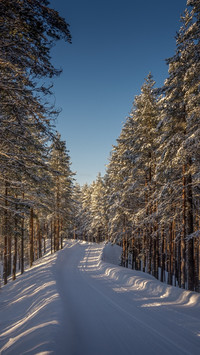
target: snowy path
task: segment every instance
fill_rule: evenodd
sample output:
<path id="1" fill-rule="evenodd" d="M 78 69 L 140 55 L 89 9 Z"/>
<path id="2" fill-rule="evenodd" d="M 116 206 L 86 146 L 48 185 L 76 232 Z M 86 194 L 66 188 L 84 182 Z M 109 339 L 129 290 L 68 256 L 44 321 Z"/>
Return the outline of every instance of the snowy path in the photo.
<path id="1" fill-rule="evenodd" d="M 12 300 L 16 291 L 14 286 L 9 285 L 2 291 L 8 291 L 7 312 L 1 305 L 6 304 L 5 297 L 0 297 L 0 317 L 5 316 L 5 321 L 0 323 L 0 345 L 3 354 L 19 355 L 24 354 L 88 355 L 135 355 L 186 354 L 199 355 L 200 343 L 200 295 L 195 293 L 182 290 L 162 284 L 149 275 L 139 272 L 129 270 L 101 261 L 103 249 L 102 245 L 91 244 L 76 242 L 70 242 L 68 246 L 57 254 L 46 259 L 43 269 L 36 267 L 22 277 L 21 282 L 26 289 L 22 297 L 18 311 L 24 312 L 23 317 L 19 322 L 20 314 L 15 315 L 15 319 L 10 316 L 18 299 Z M 103 254 L 104 260 L 108 258 L 113 247 L 107 246 Z M 17 281 L 19 290 L 21 281 Z M 35 294 L 33 298 L 33 289 Z"/>
<path id="2" fill-rule="evenodd" d="M 200 337 L 195 334 L 195 329 L 199 329 L 200 336 L 200 313 L 190 315 L 188 301 L 192 302 L 183 291 L 162 285 L 150 276 L 139 273 L 134 273 L 134 278 L 132 271 L 101 262 L 100 255 L 103 247 L 95 245 L 77 244 L 70 250 L 66 249 L 59 261 L 57 279 L 60 292 L 63 302 L 64 309 L 62 338 L 66 339 L 65 348 L 62 340 L 61 341 L 63 352 L 60 348 L 60 354 L 67 354 L 66 349 L 70 349 L 69 354 L 79 355 L 128 354 L 199 354 L 200 344 Z M 175 297 L 169 295 L 171 289 L 175 291 Z"/>

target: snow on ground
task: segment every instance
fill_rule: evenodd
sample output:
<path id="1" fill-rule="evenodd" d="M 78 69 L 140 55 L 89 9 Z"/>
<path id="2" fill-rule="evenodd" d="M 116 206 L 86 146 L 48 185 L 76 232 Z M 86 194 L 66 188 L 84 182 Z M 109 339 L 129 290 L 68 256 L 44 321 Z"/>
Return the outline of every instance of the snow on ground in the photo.
<path id="1" fill-rule="evenodd" d="M 189 354 L 194 355 L 199 354 L 200 344 L 200 294 L 183 290 L 161 283 L 148 274 L 119 267 L 120 248 L 109 244 L 94 244 L 77 241 L 68 241 L 64 249 L 53 255 L 47 255 L 35 263 L 34 267 L 28 270 L 14 282 L 11 282 L 0 290 L 0 353 L 14 355 L 31 354 L 82 355 L 132 355 Z"/>
<path id="2" fill-rule="evenodd" d="M 119 265 L 121 264 L 121 260 L 122 248 L 119 246 L 115 244 L 107 243 L 109 244 L 106 244 L 102 251 L 102 260 L 108 263 L 114 264 L 115 265 Z"/>

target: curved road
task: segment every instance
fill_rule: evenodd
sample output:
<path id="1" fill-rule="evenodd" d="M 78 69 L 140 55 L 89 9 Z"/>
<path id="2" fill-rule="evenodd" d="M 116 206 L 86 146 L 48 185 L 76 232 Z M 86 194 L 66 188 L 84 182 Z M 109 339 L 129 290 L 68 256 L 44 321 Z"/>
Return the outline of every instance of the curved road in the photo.
<path id="1" fill-rule="evenodd" d="M 199 315 L 192 315 L 174 302 L 162 307 L 151 307 L 150 304 L 158 298 L 157 294 L 150 300 L 145 297 L 145 290 L 143 293 L 131 290 L 123 281 L 123 277 L 127 279 L 127 272 L 130 277 L 131 271 L 100 262 L 101 246 L 81 243 L 77 243 L 70 248 L 66 248 L 61 252 L 56 264 L 56 282 L 62 301 L 62 318 L 61 331 L 57 343 L 57 354 L 62 355 L 135 355 L 139 354 L 158 355 L 199 354 L 200 344 L 200 337 L 191 330 L 200 326 Z M 148 308 L 144 303 L 149 303 Z M 148 279 L 144 285 L 144 290 Z M 116 276 L 118 271 L 118 280 Z M 116 271 L 115 275 L 112 270 Z"/>

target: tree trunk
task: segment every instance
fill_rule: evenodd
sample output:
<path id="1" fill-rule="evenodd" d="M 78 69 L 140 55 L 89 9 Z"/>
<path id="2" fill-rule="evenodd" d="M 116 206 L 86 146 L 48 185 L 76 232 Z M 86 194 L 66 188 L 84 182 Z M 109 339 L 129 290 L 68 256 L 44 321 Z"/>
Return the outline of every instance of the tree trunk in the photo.
<path id="1" fill-rule="evenodd" d="M 124 266 L 125 268 L 126 254 L 126 244 L 125 237 L 123 237 L 123 241 L 122 254 L 122 266 Z"/>
<path id="2" fill-rule="evenodd" d="M 147 231 L 146 233 L 146 228 L 144 228 L 143 237 L 143 243 L 142 247 L 143 251 L 143 272 L 147 271 L 146 270 L 146 235 Z"/>
<path id="3" fill-rule="evenodd" d="M 190 173 L 187 179 L 187 207 L 188 227 L 188 235 L 192 234 L 194 232 L 193 219 L 193 204 L 192 185 L 192 177 Z M 187 246 L 188 258 L 188 263 L 187 267 L 188 273 L 188 289 L 190 290 L 194 290 L 194 278 L 195 280 L 194 271 L 194 243 L 193 238 L 189 238 Z M 189 167 L 190 169 L 191 163 L 191 159 L 190 162 Z"/>
<path id="4" fill-rule="evenodd" d="M 172 232 L 173 248 L 173 257 L 172 264 L 173 262 L 172 268 L 173 272 L 172 270 L 172 276 L 174 276 L 174 280 L 173 285 L 176 286 L 176 243 L 175 239 L 176 237 L 175 222 L 175 218 L 172 223 Z M 173 279 L 172 280 L 173 282 Z"/>
<path id="5" fill-rule="evenodd" d="M 165 239 L 164 230 L 164 226 L 162 226 L 161 235 L 161 277 L 160 281 L 163 282 L 165 281 Z"/>
<path id="6" fill-rule="evenodd" d="M 56 244 L 56 251 L 60 250 L 59 249 L 59 245 L 60 233 L 60 222 L 59 215 L 57 215 L 57 229 Z"/>
<path id="7" fill-rule="evenodd" d="M 185 289 L 185 260 L 186 252 L 185 248 L 186 234 L 186 186 L 185 165 L 183 165 L 183 173 L 182 182 L 183 186 L 182 187 L 182 225 L 181 244 L 181 288 Z"/>
<path id="8" fill-rule="evenodd" d="M 53 223 L 51 219 L 51 255 L 53 252 Z"/>
<path id="9" fill-rule="evenodd" d="M 15 227 L 14 234 L 15 232 L 14 237 L 14 248 L 13 265 L 13 275 L 12 277 L 14 281 L 16 279 L 16 275 L 17 259 L 17 255 L 18 245 L 17 240 L 18 224 L 17 215 L 15 215 Z M 17 210 L 17 204 L 16 206 L 16 212 Z"/>
<path id="10" fill-rule="evenodd" d="M 63 249 L 63 230 L 62 232 L 63 226 L 63 218 L 61 218 L 61 228 L 60 226 L 61 232 L 61 249 Z"/>
<path id="11" fill-rule="evenodd" d="M 134 236 L 132 239 L 132 269 L 135 269 L 135 249 L 134 240 Z"/>
<path id="12" fill-rule="evenodd" d="M 12 261 L 12 239 L 10 234 L 11 232 L 9 227 L 7 227 L 8 229 L 8 233 L 7 237 L 8 241 L 7 244 L 8 242 L 7 259 L 7 275 L 10 276 L 12 271 L 12 265 L 11 267 Z"/>
<path id="13" fill-rule="evenodd" d="M 150 232 L 148 236 L 148 273 L 151 274 L 152 268 L 152 241 L 151 230 L 151 226 L 150 228 Z"/>
<path id="14" fill-rule="evenodd" d="M 37 232 L 38 236 L 37 234 L 38 244 L 38 249 L 39 255 L 38 255 L 40 259 L 42 256 L 42 247 L 41 236 L 41 232 L 39 218 L 37 221 Z"/>
<path id="15" fill-rule="evenodd" d="M 56 252 L 56 239 L 57 235 L 56 230 L 56 219 L 54 216 L 54 252 Z"/>
<path id="16" fill-rule="evenodd" d="M 7 201 L 8 195 L 8 190 L 7 183 L 5 183 L 5 203 L 4 220 L 4 263 L 3 274 L 4 284 L 7 284 L 7 278 L 8 274 L 7 263 L 8 245 L 8 213 L 7 209 L 8 205 L 8 199 Z"/>
<path id="17" fill-rule="evenodd" d="M 30 268 L 33 264 L 34 260 L 34 229 L 33 212 L 33 208 L 31 208 L 30 215 L 30 233 L 29 231 L 30 235 Z"/>
<path id="18" fill-rule="evenodd" d="M 21 274 L 25 273 L 24 272 L 24 213 L 23 211 L 22 216 L 21 232 Z M 24 201 L 24 191 L 22 194 L 22 198 Z"/>
<path id="19" fill-rule="evenodd" d="M 21 266 L 21 274 L 25 273 L 24 272 L 24 213 L 22 217 L 21 233 L 21 264 L 20 262 Z"/>
<path id="20" fill-rule="evenodd" d="M 172 285 L 172 277 L 173 261 L 173 249 L 172 232 L 172 223 L 170 224 L 169 233 L 169 247 L 168 249 L 169 253 L 168 258 L 169 262 L 168 267 L 168 278 L 167 283 L 170 285 Z"/>

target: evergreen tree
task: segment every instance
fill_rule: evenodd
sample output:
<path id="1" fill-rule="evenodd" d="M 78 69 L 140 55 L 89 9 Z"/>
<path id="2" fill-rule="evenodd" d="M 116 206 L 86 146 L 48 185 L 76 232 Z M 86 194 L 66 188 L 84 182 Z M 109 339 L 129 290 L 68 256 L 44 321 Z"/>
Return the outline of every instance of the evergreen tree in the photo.
<path id="1" fill-rule="evenodd" d="M 199 129 L 198 130 L 199 122 L 198 107 L 199 99 L 198 81 L 199 71 L 199 41 L 198 37 L 199 31 L 199 12 L 198 1 L 188 2 L 193 8 L 190 13 L 187 9 L 182 19 L 182 26 L 176 38 L 177 47 L 175 55 L 168 60 L 169 68 L 169 77 L 166 81 L 164 86 L 165 102 L 163 113 L 162 128 L 162 158 L 161 165 L 166 165 L 170 161 L 168 170 L 164 167 L 166 178 L 171 180 L 171 185 L 168 192 L 169 200 L 173 200 L 173 205 L 176 205 L 176 214 L 182 216 L 182 230 L 178 240 L 178 244 L 177 253 L 178 257 L 177 266 L 177 276 L 180 287 L 185 288 L 187 283 L 190 290 L 194 290 L 194 242 L 193 235 L 195 226 L 194 221 L 195 196 L 198 191 L 196 187 L 198 183 L 199 160 L 198 153 Z M 171 214 L 175 213 L 172 209 Z M 177 177 L 181 175 L 181 179 Z"/>
<path id="2" fill-rule="evenodd" d="M 71 222 L 72 190 L 73 174 L 70 168 L 70 158 L 67 151 L 65 142 L 61 140 L 60 136 L 57 132 L 56 138 L 51 146 L 50 157 L 50 165 L 52 173 L 53 185 L 53 194 L 54 198 L 53 209 L 53 214 L 54 242 L 54 249 L 55 251 L 59 249 L 60 244 L 62 249 L 62 239 L 67 236 L 67 231 L 69 229 Z"/>
<path id="3" fill-rule="evenodd" d="M 24 268 L 24 251 L 27 234 L 27 216 L 31 213 L 30 234 L 33 235 L 33 207 L 38 206 L 34 197 L 38 194 L 36 185 L 44 183 L 44 172 L 48 177 L 45 155 L 47 140 L 53 138 L 51 119 L 57 115 L 57 111 L 45 102 L 45 97 L 51 93 L 50 87 L 38 84 L 38 79 L 59 75 L 60 70 L 55 69 L 51 62 L 50 50 L 57 40 L 62 39 L 71 43 L 71 38 L 68 25 L 55 10 L 49 8 L 49 1 L 45 0 L 39 1 L 26 0 L 24 1 L 12 0 L 7 1 L 3 0 L 0 3 L 0 19 L 1 31 L 0 46 L 1 50 L 0 59 L 0 93 L 1 97 L 0 104 L 0 136 L 0 168 L 1 190 L 0 196 L 2 223 L 3 223 L 2 236 L 4 240 L 4 283 L 8 282 L 7 277 L 11 270 L 12 235 L 14 232 L 14 242 L 15 248 L 13 266 L 13 278 L 15 278 L 18 243 L 19 237 L 21 245 L 21 272 Z M 30 251 L 33 253 L 33 246 Z"/>

